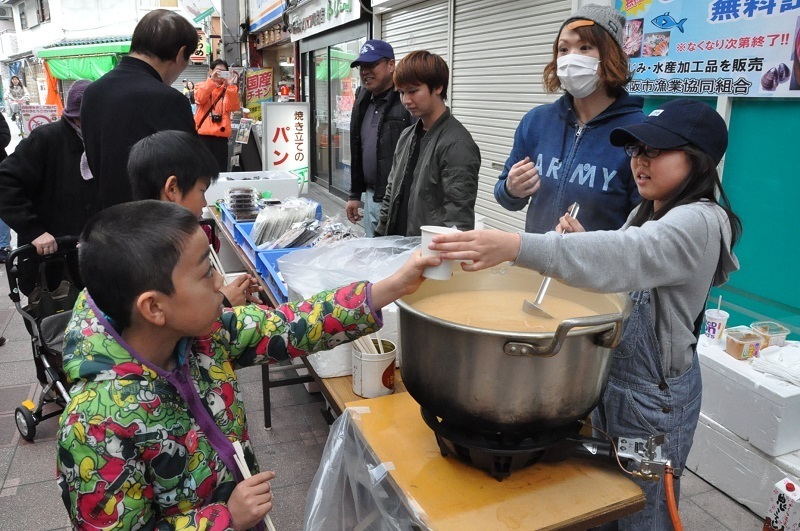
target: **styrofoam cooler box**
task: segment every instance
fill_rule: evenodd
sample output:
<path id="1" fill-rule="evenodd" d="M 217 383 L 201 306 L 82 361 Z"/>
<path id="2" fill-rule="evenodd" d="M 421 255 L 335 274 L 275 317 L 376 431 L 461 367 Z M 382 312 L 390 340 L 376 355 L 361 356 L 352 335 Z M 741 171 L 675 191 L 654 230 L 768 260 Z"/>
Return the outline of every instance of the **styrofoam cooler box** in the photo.
<path id="1" fill-rule="evenodd" d="M 205 194 L 208 205 L 213 205 L 216 201 L 225 197 L 226 190 L 237 187 L 250 187 L 262 192 L 270 191 L 271 198 L 281 200 L 291 197 L 297 197 L 300 193 L 300 188 L 297 176 L 285 171 L 256 171 L 254 172 L 223 172 L 215 182 L 211 184 Z"/>
<path id="2" fill-rule="evenodd" d="M 800 387 L 754 370 L 748 361 L 735 359 L 723 351 L 720 346 L 708 343 L 702 335 L 697 348 L 702 371 L 703 391 L 701 411 L 710 418 L 760 450 L 771 456 L 783 455 L 800 449 Z"/>
<path id="3" fill-rule="evenodd" d="M 769 508 L 775 483 L 786 477 L 800 478 L 800 451 L 776 457 L 768 455 L 753 446 L 702 413 L 695 434 L 692 448 L 687 460 L 687 468 L 738 502 L 746 506 L 758 516 L 763 519 Z"/>

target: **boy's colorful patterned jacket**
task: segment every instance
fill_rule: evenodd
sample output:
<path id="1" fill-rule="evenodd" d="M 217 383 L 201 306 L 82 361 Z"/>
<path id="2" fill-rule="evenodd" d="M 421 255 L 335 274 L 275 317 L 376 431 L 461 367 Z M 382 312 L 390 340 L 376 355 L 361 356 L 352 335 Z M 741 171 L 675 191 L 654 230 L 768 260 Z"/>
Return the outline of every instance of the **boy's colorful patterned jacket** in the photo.
<path id="1" fill-rule="evenodd" d="M 234 370 L 241 367 L 270 362 L 330 348 L 381 328 L 381 315 L 370 308 L 371 284 L 360 282 L 335 290 L 321 293 L 306 301 L 282 305 L 273 311 L 252 305 L 224 311 L 209 337 L 183 339 L 176 348 L 177 368 L 168 372 L 145 362 L 121 337 L 85 291 L 77 301 L 65 336 L 64 369 L 72 385 L 70 402 L 61 417 L 58 438 L 58 483 L 74 525 L 80 529 L 231 529 L 231 519 L 226 503 L 241 476 L 234 465 L 232 441 L 242 441 L 251 471 L 255 474 L 259 469 L 250 445 L 244 409 Z"/>

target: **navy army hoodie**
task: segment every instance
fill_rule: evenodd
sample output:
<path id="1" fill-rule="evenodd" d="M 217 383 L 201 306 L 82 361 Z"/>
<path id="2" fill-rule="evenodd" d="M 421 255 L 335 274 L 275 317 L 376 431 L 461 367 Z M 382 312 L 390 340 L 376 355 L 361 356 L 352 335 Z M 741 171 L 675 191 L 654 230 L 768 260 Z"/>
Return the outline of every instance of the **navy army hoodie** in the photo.
<path id="1" fill-rule="evenodd" d="M 494 195 L 499 204 L 508 210 L 517 211 L 522 209 L 531 201 L 527 213 L 525 231 L 531 233 L 543 233 L 554 229 L 559 219 L 574 201 L 580 204 L 579 222 L 589 231 L 600 230 L 616 230 L 624 224 L 630 211 L 642 201 L 630 171 L 630 161 L 623 149 L 610 145 L 609 136 L 614 128 L 642 122 L 645 117 L 642 111 L 643 98 L 629 95 L 624 89 L 621 96 L 599 115 L 583 126 L 578 125 L 571 95 L 566 94 L 553 103 L 535 107 L 524 116 L 517 128 L 511 153 L 495 187 Z M 518 198 L 509 195 L 505 185 L 509 169 L 528 155 L 536 166 L 541 180 L 540 189 L 532 197 Z"/>

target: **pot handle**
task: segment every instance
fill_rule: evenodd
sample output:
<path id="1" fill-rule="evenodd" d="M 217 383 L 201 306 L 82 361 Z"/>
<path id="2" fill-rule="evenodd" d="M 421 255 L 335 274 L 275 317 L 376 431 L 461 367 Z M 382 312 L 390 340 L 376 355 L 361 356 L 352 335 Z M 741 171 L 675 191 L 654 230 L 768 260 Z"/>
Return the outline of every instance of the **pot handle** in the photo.
<path id="1" fill-rule="evenodd" d="M 622 334 L 624 316 L 620 313 L 568 319 L 560 323 L 550 343 L 544 346 L 518 341 L 508 341 L 503 348 L 505 354 L 513 356 L 540 357 L 546 358 L 555 356 L 559 352 L 568 332 L 575 327 L 599 326 L 614 323 L 613 328 L 600 334 L 596 340 L 596 344 L 603 348 L 613 348 L 618 344 Z"/>

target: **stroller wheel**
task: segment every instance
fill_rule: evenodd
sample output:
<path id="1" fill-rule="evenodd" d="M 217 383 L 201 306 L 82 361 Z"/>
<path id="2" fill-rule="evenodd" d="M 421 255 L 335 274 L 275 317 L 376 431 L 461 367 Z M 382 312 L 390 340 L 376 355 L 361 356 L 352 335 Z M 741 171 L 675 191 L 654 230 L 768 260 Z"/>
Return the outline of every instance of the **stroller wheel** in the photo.
<path id="1" fill-rule="evenodd" d="M 37 423 L 29 409 L 25 407 L 17 407 L 15 411 L 15 419 L 18 430 L 22 438 L 30 442 L 36 437 L 36 427 Z"/>

